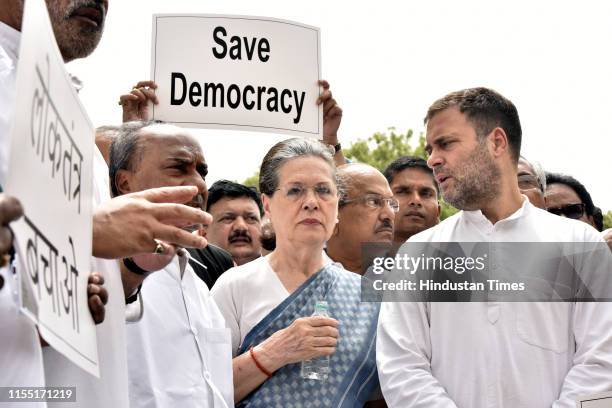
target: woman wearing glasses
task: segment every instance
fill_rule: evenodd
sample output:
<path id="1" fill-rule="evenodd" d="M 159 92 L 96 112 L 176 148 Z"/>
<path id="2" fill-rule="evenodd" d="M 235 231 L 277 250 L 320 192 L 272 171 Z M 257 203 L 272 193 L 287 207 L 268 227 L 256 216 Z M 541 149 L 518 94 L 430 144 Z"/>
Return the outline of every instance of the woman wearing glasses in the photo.
<path id="1" fill-rule="evenodd" d="M 221 310 L 232 333 L 232 344 L 235 398 L 239 407 L 278 407 L 310 405 L 324 407 L 362 407 L 378 384 L 375 359 L 375 337 L 379 303 L 360 303 L 360 277 L 324 260 L 323 249 L 337 222 L 338 198 L 335 168 L 331 151 L 320 142 L 296 138 L 277 143 L 265 156 L 260 171 L 260 188 L 265 211 L 273 224 L 276 235 L 276 249 L 267 256 L 227 271 L 212 288 L 212 295 Z M 304 379 L 301 375 L 301 361 L 330 355 L 329 371 L 325 380 Z M 317 301 L 326 301 L 330 317 L 312 316 Z"/>

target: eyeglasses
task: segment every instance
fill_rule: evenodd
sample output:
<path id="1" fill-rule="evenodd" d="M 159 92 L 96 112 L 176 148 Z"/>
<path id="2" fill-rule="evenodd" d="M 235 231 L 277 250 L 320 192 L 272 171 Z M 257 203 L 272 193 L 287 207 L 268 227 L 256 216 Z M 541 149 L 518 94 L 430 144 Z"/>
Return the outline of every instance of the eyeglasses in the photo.
<path id="1" fill-rule="evenodd" d="M 307 186 L 300 184 L 291 184 L 277 188 L 275 191 L 282 191 L 287 199 L 291 201 L 299 201 L 305 198 L 308 191 L 312 190 L 316 197 L 317 197 L 323 201 L 331 201 L 336 197 L 337 193 L 336 188 L 329 184 L 322 183 L 314 186 Z"/>
<path id="2" fill-rule="evenodd" d="M 553 214 L 558 215 L 563 215 L 568 218 L 575 219 L 580 219 L 584 215 L 585 209 L 585 205 L 582 203 L 575 204 L 571 204 L 567 205 L 557 208 L 547 208 L 547 211 Z"/>
<path id="3" fill-rule="evenodd" d="M 400 210 L 399 201 L 393 197 L 387 198 L 383 197 L 379 195 L 371 194 L 367 194 L 357 198 L 345 200 L 342 200 L 341 205 L 343 205 L 355 202 L 364 204 L 368 207 L 375 209 L 381 209 L 388 204 L 392 210 L 396 213 Z"/>
<path id="4" fill-rule="evenodd" d="M 520 190 L 541 189 L 540 183 L 538 179 L 534 176 L 530 174 L 522 174 L 517 177 L 518 185 Z"/>

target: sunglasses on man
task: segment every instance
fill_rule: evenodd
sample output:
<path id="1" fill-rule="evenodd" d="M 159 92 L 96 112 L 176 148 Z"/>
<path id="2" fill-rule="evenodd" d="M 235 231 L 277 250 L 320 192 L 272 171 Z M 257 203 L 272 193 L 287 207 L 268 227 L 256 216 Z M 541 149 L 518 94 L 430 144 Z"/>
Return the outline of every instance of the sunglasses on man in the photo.
<path id="1" fill-rule="evenodd" d="M 561 207 L 555 208 L 547 208 L 547 211 L 553 214 L 560 216 L 562 215 L 568 218 L 575 219 L 580 219 L 584 215 L 585 207 L 584 203 L 578 203 L 576 204 L 569 204 Z"/>

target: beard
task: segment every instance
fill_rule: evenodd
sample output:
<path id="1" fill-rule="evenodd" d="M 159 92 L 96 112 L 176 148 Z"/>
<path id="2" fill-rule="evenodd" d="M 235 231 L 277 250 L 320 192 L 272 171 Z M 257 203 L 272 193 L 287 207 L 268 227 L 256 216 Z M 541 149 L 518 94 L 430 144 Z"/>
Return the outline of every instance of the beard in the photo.
<path id="1" fill-rule="evenodd" d="M 73 20 L 71 17 L 74 11 L 82 7 L 89 7 L 98 9 L 105 18 L 106 12 L 101 0 L 69 0 L 67 5 L 62 6 L 63 0 L 47 0 L 47 6 L 55 37 L 59 48 L 65 62 L 67 62 L 90 55 L 96 48 L 101 38 L 104 26 L 104 22 L 97 27 L 82 24 L 78 21 Z"/>
<path id="2" fill-rule="evenodd" d="M 467 210 L 473 210 L 480 209 L 483 203 L 489 202 L 499 194 L 500 188 L 500 171 L 491 157 L 484 142 L 478 144 L 466 159 L 461 161 L 464 163 L 448 174 L 453 177 L 451 181 L 454 185 L 442 190 L 442 195 L 445 201 L 458 209 Z M 446 173 L 443 168 L 438 171 Z"/>

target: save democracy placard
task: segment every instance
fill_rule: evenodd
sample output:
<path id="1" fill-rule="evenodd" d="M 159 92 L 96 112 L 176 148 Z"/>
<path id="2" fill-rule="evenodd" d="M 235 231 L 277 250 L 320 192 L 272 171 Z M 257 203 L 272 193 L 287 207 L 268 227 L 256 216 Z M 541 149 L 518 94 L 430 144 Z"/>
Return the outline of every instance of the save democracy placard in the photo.
<path id="1" fill-rule="evenodd" d="M 152 78 L 158 85 L 157 93 L 160 103 L 153 107 L 153 118 L 189 127 L 253 130 L 319 138 L 322 134 L 322 109 L 315 104 L 319 95 L 320 63 L 320 32 L 318 28 L 283 20 L 245 16 L 164 14 L 153 16 L 152 59 Z"/>

